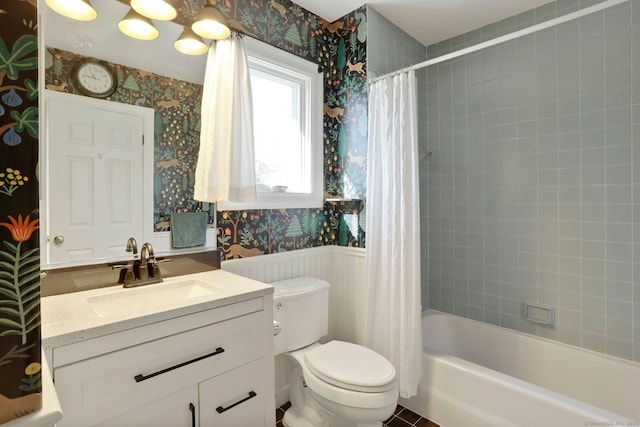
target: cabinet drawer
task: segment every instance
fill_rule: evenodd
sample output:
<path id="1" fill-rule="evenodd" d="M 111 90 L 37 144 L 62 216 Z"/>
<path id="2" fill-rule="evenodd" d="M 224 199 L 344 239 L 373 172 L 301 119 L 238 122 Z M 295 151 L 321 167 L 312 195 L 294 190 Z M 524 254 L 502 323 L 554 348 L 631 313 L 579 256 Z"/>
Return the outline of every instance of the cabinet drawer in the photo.
<path id="1" fill-rule="evenodd" d="M 55 384 L 65 416 L 59 426 L 88 426 L 125 412 L 197 383 L 204 378 L 209 378 L 260 358 L 265 352 L 266 340 L 272 338 L 264 333 L 264 312 L 259 312 L 152 341 L 61 367 L 55 370 Z"/>
<path id="2" fill-rule="evenodd" d="M 266 419 L 265 408 L 272 413 L 273 409 L 268 406 L 267 386 L 269 382 L 266 377 L 265 359 L 260 359 L 240 367 L 199 384 L 200 422 L 200 427 L 249 427 L 266 426 Z"/>

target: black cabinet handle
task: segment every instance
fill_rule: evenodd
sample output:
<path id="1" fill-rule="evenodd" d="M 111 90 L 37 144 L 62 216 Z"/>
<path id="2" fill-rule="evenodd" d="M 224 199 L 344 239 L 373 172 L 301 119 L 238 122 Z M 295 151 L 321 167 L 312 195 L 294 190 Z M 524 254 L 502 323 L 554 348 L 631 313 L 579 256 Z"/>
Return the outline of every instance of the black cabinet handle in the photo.
<path id="1" fill-rule="evenodd" d="M 189 410 L 191 411 L 192 427 L 196 427 L 196 418 L 195 407 L 193 403 L 189 403 Z"/>
<path id="2" fill-rule="evenodd" d="M 225 408 L 221 406 L 217 407 L 216 410 L 219 414 L 221 414 L 226 411 L 231 409 L 257 396 L 257 393 L 253 391 L 248 392 L 248 396 L 240 400 Z"/>
<path id="3" fill-rule="evenodd" d="M 179 364 L 147 375 L 138 374 L 134 378 L 136 382 L 140 382 L 154 377 L 171 371 L 190 364 L 197 362 L 201 360 L 221 354 L 225 351 L 223 347 L 218 347 L 214 352 L 207 354 L 185 362 Z"/>

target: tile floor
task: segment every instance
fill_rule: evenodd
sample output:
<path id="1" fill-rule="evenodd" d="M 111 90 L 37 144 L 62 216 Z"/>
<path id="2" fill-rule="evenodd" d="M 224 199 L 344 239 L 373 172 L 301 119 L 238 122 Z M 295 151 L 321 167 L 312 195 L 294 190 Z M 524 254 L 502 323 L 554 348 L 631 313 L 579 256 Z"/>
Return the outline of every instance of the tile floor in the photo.
<path id="1" fill-rule="evenodd" d="M 383 427 L 439 427 L 438 425 L 430 421 L 399 405 L 398 405 L 393 415 L 383 423 Z M 286 410 L 290 407 L 289 402 L 276 410 L 276 420 L 277 422 L 276 427 L 284 427 L 281 421 Z"/>

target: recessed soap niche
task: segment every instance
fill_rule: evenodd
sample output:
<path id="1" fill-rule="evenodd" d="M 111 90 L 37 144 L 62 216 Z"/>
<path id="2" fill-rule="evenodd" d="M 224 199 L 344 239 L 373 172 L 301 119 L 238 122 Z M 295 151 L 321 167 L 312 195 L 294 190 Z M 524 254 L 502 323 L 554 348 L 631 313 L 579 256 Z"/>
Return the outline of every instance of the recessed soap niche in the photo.
<path id="1" fill-rule="evenodd" d="M 551 327 L 555 327 L 555 307 L 550 306 L 542 304 L 527 302 L 523 302 L 523 312 L 525 319 L 531 322 L 541 325 Z"/>

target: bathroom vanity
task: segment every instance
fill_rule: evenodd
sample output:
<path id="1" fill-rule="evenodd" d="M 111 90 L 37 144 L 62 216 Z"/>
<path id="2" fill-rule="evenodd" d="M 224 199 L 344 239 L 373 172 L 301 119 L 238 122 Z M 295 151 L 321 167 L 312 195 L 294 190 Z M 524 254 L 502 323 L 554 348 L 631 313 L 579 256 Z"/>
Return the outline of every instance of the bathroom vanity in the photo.
<path id="1" fill-rule="evenodd" d="M 46 297 L 42 301 L 42 340 L 64 416 L 58 427 L 117 426 L 169 426 L 173 427 L 240 426 L 275 426 L 273 338 L 273 290 L 271 286 L 220 270 L 165 279 L 164 283 L 129 289 L 113 287 Z"/>

